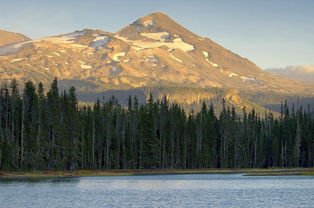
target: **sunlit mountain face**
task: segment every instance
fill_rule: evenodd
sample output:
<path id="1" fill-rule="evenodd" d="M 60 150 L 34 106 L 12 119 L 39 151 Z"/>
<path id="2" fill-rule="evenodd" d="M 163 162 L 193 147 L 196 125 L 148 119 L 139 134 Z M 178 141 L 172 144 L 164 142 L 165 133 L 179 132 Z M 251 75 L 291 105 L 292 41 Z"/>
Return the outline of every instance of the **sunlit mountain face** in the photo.
<path id="1" fill-rule="evenodd" d="M 77 88 L 80 100 L 91 101 L 102 96 L 103 92 L 118 93 L 124 98 L 130 93 L 147 95 L 150 91 L 154 91 L 154 96 L 160 98 L 165 95 L 170 96 L 171 101 L 181 103 L 189 109 L 196 108 L 202 102 L 219 102 L 223 99 L 240 109 L 244 107 L 251 108 L 257 108 L 263 111 L 266 104 L 278 104 L 279 100 L 264 98 L 267 94 L 285 96 L 301 95 L 305 97 L 311 97 L 314 93 L 314 84 L 290 80 L 264 71 L 247 59 L 223 47 L 207 38 L 199 36 L 186 29 L 164 14 L 157 12 L 141 18 L 115 33 L 98 30 L 86 29 L 59 35 L 32 40 L 20 34 L 8 33 L 4 42 L 0 42 L 0 74 L 2 82 L 9 81 L 15 78 L 21 83 L 31 80 L 37 83 L 42 81 L 46 88 L 56 76 L 59 80 L 60 87 L 66 88 L 73 85 Z M 257 94 L 262 94 L 263 100 L 259 100 Z"/>

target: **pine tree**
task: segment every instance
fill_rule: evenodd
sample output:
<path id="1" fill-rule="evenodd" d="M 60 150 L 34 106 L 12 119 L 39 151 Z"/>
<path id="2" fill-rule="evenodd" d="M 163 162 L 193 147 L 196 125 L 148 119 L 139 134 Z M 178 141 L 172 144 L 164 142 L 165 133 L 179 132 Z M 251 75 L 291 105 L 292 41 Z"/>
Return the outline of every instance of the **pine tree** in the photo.
<path id="1" fill-rule="evenodd" d="M 23 148 L 24 148 L 23 155 L 24 160 L 22 164 L 22 168 L 32 169 L 37 166 L 36 165 L 36 154 L 38 150 L 39 146 L 39 145 L 35 139 L 37 134 L 36 130 L 38 129 L 38 119 L 37 121 L 38 115 L 38 98 L 36 93 L 36 89 L 32 81 L 27 81 L 25 85 L 23 96 L 23 121 L 22 119 L 23 127 L 23 138 L 24 136 L 23 143 L 24 143 Z"/>
<path id="2" fill-rule="evenodd" d="M 55 78 L 51 85 L 49 92 L 47 94 L 48 117 L 49 128 L 50 148 L 50 154 L 48 164 L 49 169 L 62 169 L 63 162 L 61 152 L 62 154 L 62 148 L 61 127 L 61 105 L 58 85 L 57 78 Z"/>

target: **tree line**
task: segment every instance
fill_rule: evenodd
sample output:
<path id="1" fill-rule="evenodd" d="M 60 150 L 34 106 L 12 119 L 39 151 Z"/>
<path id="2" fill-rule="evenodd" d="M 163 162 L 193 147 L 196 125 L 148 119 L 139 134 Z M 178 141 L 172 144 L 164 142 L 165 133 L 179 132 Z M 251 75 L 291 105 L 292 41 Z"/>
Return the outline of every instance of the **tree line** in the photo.
<path id="1" fill-rule="evenodd" d="M 0 87 L 0 170 L 64 170 L 93 169 L 122 169 L 205 168 L 258 168 L 281 167 L 314 167 L 314 120 L 312 114 L 301 107 L 289 109 L 287 104 L 282 105 L 282 112 L 278 118 L 268 111 L 262 117 L 253 110 L 247 113 L 244 107 L 242 115 L 237 115 L 234 107 L 228 107 L 224 104 L 221 112 L 215 114 L 213 105 L 203 104 L 200 112 L 187 114 L 178 104 L 168 102 L 167 97 L 155 101 L 150 94 L 145 104 L 139 104 L 136 97 L 129 97 L 128 106 L 121 106 L 114 96 L 104 103 L 99 100 L 92 105 L 79 106 L 74 87 L 59 93 L 57 78 L 46 93 L 41 83 L 36 87 L 32 81 L 27 81 L 21 94 L 15 80 Z"/>

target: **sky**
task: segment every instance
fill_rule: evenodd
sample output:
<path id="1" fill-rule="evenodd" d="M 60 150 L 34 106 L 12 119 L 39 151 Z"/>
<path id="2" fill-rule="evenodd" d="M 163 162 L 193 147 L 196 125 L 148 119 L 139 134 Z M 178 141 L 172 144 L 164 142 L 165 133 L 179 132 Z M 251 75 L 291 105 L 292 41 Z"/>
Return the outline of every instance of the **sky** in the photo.
<path id="1" fill-rule="evenodd" d="M 157 11 L 165 13 L 184 27 L 199 35 L 209 38 L 228 49 L 252 61 L 262 68 L 277 68 L 292 65 L 314 65 L 314 0 L 48 0 L 0 0 L 0 29 L 22 33 L 33 39 L 66 33 L 87 28 L 104 30 L 110 32 L 114 32 L 133 22 L 141 17 Z"/>

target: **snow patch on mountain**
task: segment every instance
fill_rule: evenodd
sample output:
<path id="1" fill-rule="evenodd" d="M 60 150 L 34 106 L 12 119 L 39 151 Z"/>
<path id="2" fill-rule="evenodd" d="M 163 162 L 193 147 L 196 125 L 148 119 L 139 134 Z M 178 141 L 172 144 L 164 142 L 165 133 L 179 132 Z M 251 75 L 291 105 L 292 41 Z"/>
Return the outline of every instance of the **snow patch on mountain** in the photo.
<path id="1" fill-rule="evenodd" d="M 182 63 L 182 60 L 181 60 L 177 58 L 172 54 L 170 54 L 172 58 L 178 62 Z"/>
<path id="2" fill-rule="evenodd" d="M 50 68 L 42 66 L 40 67 L 44 69 L 46 69 L 44 70 L 50 71 Z"/>
<path id="3" fill-rule="evenodd" d="M 208 58 L 208 52 L 204 51 L 202 52 L 205 57 Z"/>
<path id="4" fill-rule="evenodd" d="M 254 78 L 243 76 L 241 76 L 241 78 L 244 82 L 249 81 L 256 81 L 256 79 Z"/>
<path id="5" fill-rule="evenodd" d="M 72 44 L 69 46 L 74 47 L 87 48 L 88 46 L 83 45 L 79 44 Z"/>
<path id="6" fill-rule="evenodd" d="M 143 36 L 150 39 L 160 41 L 164 41 L 170 37 L 168 32 L 159 32 L 157 33 L 141 33 L 141 36 Z"/>
<path id="7" fill-rule="evenodd" d="M 238 74 L 234 73 L 231 73 L 227 76 L 232 77 L 238 77 Z"/>
<path id="8" fill-rule="evenodd" d="M 12 63 L 21 61 L 27 58 L 16 58 L 18 59 L 14 59 L 10 61 Z"/>
<path id="9" fill-rule="evenodd" d="M 206 58 L 206 61 L 212 65 L 214 67 L 218 68 L 219 66 L 219 65 L 210 61 Z"/>
<path id="10" fill-rule="evenodd" d="M 147 20 L 143 22 L 143 23 L 145 27 L 149 27 L 153 26 L 153 21 L 151 20 Z"/>
<path id="11" fill-rule="evenodd" d="M 122 57 L 126 55 L 126 52 L 119 52 L 121 53 L 117 53 L 113 55 L 112 59 L 115 61 L 120 61 L 119 58 L 120 57 Z"/>
<path id="12" fill-rule="evenodd" d="M 155 62 L 155 63 L 159 61 L 153 56 L 148 56 L 147 58 L 146 56 L 144 57 L 147 62 Z"/>
<path id="13" fill-rule="evenodd" d="M 146 49 L 141 47 L 135 46 L 134 45 L 131 47 L 137 51 L 140 51 Z"/>
<path id="14" fill-rule="evenodd" d="M 84 64 L 81 64 L 81 68 L 86 69 L 92 69 L 92 66 Z"/>
<path id="15" fill-rule="evenodd" d="M 154 41 L 140 40 L 130 40 L 124 37 L 118 36 L 119 35 L 115 36 L 115 37 L 124 41 L 131 44 L 133 47 L 134 45 L 136 50 L 150 49 L 154 48 L 158 48 L 162 46 L 166 46 L 170 49 L 180 49 L 186 52 L 190 52 L 194 50 L 195 49 L 194 46 L 183 41 L 182 38 L 177 38 L 173 40 L 173 42 Z"/>
<path id="16" fill-rule="evenodd" d="M 100 34 L 94 34 L 95 38 L 91 44 L 90 46 L 96 48 L 102 47 L 106 47 L 106 46 L 110 39 L 108 36 Z"/>
<path id="17" fill-rule="evenodd" d="M 243 82 L 247 82 L 254 85 L 264 85 L 264 83 L 255 79 L 256 78 L 250 77 L 243 76 L 239 77 L 241 78 Z"/>
<path id="18" fill-rule="evenodd" d="M 176 40 L 175 38 L 172 46 L 174 46 L 171 48 L 177 48 L 187 52 L 190 52 L 194 50 L 194 46 L 183 41 L 182 38 L 176 38 Z"/>

